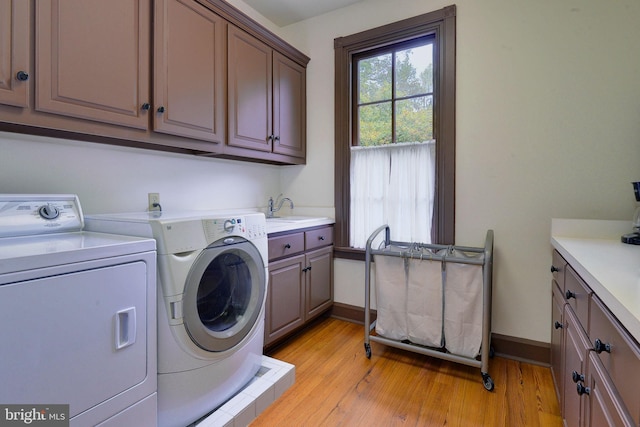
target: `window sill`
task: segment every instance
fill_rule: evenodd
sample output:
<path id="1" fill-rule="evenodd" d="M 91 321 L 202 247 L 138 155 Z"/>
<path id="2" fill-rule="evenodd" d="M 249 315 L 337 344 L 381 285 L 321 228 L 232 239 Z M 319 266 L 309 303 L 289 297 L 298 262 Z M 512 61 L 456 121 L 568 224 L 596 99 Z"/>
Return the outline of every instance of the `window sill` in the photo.
<path id="1" fill-rule="evenodd" d="M 334 258 L 348 259 L 353 260 L 361 261 L 365 261 L 365 249 L 358 249 L 350 247 L 339 247 L 335 246 L 334 249 Z"/>

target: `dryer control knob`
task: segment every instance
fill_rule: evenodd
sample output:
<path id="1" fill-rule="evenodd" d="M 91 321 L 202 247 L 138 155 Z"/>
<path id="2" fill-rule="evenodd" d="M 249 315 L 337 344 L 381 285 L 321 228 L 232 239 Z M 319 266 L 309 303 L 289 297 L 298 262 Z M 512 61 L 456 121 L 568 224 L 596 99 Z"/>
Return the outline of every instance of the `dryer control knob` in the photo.
<path id="1" fill-rule="evenodd" d="M 57 207 L 48 204 L 41 206 L 38 211 L 40 215 L 42 218 L 51 220 L 56 218 L 58 217 L 60 213 Z"/>
<path id="2" fill-rule="evenodd" d="M 235 220 L 226 220 L 224 223 L 224 230 L 227 232 L 232 232 L 235 227 Z"/>

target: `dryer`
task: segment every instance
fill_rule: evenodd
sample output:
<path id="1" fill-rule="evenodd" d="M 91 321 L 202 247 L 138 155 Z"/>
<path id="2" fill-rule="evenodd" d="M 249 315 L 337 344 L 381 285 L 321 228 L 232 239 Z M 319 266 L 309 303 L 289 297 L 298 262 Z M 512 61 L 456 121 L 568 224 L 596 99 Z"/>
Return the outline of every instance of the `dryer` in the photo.
<path id="1" fill-rule="evenodd" d="M 0 199 L 0 334 L 2 341 L 0 348 L 0 404 L 2 408 L 0 423 L 10 414 L 32 413 L 50 420 L 66 420 L 71 427 L 132 425 L 155 427 L 157 422 L 156 391 L 157 382 L 156 357 L 156 256 L 154 240 L 82 231 L 83 215 L 76 195 L 1 195 Z M 68 406 L 66 410 L 52 412 L 53 405 Z"/>
<path id="2" fill-rule="evenodd" d="M 167 212 L 95 215 L 86 217 L 86 228 L 90 230 L 156 238 L 158 258 L 158 426 L 185 426 L 208 414 L 233 396 L 250 382 L 260 368 L 264 341 L 264 308 L 268 279 L 267 262 L 268 248 L 265 216 L 261 213 Z"/>

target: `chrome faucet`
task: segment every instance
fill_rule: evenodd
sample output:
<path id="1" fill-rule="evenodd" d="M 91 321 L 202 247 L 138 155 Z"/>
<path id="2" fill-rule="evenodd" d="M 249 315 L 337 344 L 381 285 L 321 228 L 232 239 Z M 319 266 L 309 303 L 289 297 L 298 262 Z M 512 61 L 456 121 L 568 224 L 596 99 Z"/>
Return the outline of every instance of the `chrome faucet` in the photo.
<path id="1" fill-rule="evenodd" d="M 280 194 L 275 201 L 270 196 L 268 203 L 268 209 L 267 218 L 274 218 L 274 213 L 280 210 L 285 201 L 288 201 L 290 205 L 290 209 L 294 209 L 294 205 L 291 199 L 287 197 L 281 198 L 282 194 Z M 277 207 L 273 206 L 277 205 Z"/>

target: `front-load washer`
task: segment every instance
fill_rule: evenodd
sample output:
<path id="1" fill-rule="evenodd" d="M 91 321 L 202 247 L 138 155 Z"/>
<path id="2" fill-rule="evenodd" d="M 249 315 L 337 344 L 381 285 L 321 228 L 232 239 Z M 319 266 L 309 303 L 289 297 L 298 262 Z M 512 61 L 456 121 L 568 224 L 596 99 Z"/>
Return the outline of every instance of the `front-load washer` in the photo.
<path id="1" fill-rule="evenodd" d="M 158 384 L 158 421 L 160 426 L 184 426 L 211 412 L 247 385 L 261 367 L 264 339 L 264 306 L 268 279 L 267 262 L 268 248 L 265 216 L 261 213 L 228 214 L 200 212 L 169 213 L 165 212 L 134 213 L 86 216 L 86 229 L 90 230 L 156 238 L 158 261 Z"/>
<path id="2" fill-rule="evenodd" d="M 140 426 L 153 427 L 157 426 L 156 285 L 156 241 L 148 239 L 83 231 L 83 214 L 76 195 L 26 195 L 0 194 L 0 201 L 0 356 L 0 425 L 47 425 L 68 423 L 71 427 L 100 426 Z"/>

